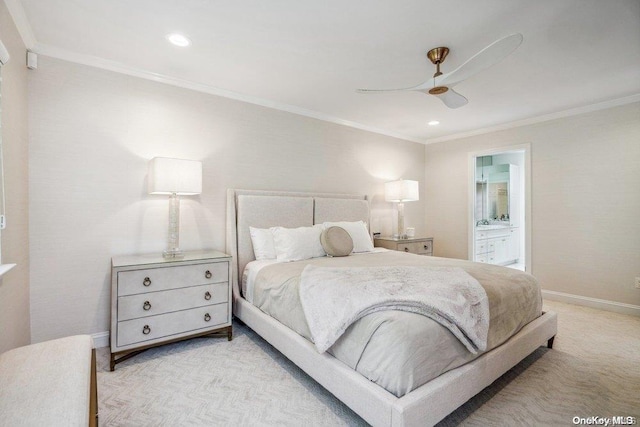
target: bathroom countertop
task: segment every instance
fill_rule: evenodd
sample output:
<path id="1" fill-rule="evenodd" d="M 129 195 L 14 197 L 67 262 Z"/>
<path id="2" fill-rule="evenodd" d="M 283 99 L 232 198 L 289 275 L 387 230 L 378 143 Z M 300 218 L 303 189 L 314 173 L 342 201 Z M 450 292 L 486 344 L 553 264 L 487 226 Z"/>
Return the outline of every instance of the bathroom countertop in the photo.
<path id="1" fill-rule="evenodd" d="M 476 229 L 480 231 L 493 230 L 505 229 L 511 227 L 511 226 L 509 223 L 502 225 L 493 224 L 491 225 L 482 225 L 476 226 Z"/>

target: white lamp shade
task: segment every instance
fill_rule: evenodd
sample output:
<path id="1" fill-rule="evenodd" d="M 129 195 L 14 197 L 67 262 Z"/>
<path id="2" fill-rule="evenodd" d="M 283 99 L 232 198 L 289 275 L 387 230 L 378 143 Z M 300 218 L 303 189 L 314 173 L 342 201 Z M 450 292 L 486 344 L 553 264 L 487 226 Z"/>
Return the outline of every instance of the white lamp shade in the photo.
<path id="1" fill-rule="evenodd" d="M 202 193 L 202 163 L 199 161 L 157 157 L 151 160 L 149 164 L 148 181 L 148 192 L 151 194 L 171 194 L 175 193 L 179 195 L 194 195 Z"/>
<path id="2" fill-rule="evenodd" d="M 396 202 L 419 201 L 419 185 L 418 181 L 408 180 L 400 180 L 396 181 L 385 183 L 385 200 L 389 202 Z"/>

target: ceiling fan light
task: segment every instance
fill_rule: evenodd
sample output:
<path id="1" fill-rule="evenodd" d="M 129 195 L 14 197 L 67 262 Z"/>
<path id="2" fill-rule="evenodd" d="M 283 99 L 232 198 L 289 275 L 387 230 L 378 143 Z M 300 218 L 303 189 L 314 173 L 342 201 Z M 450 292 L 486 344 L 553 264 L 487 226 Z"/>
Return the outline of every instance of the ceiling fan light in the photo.
<path id="1" fill-rule="evenodd" d="M 449 90 L 448 87 L 444 86 L 438 86 L 429 90 L 429 94 L 436 95 L 440 95 L 448 91 Z"/>

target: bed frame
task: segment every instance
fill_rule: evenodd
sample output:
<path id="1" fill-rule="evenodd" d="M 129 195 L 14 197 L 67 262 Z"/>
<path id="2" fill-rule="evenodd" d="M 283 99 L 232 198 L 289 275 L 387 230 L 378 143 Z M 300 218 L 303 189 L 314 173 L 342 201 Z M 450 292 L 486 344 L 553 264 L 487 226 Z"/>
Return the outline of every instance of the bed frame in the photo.
<path id="1" fill-rule="evenodd" d="M 542 345 L 551 345 L 557 330 L 557 315 L 548 311 L 527 325 L 505 343 L 462 366 L 445 373 L 400 398 L 395 396 L 327 353 L 318 353 L 313 344 L 245 300 L 241 295 L 239 278 L 246 264 L 254 259 L 248 226 L 263 228 L 272 226 L 299 227 L 327 221 L 369 221 L 369 206 L 366 196 L 314 193 L 301 193 L 229 189 L 227 193 L 227 252 L 233 256 L 233 314 L 369 423 L 375 426 L 421 426 L 434 425 L 490 384 Z"/>

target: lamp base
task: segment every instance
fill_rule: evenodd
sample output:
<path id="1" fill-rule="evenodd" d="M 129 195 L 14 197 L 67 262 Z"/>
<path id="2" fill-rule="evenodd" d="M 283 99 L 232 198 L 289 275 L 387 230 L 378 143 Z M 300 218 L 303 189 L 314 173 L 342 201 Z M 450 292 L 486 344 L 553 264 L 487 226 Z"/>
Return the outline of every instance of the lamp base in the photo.
<path id="1" fill-rule="evenodd" d="M 406 239 L 406 232 L 404 224 L 404 203 L 399 203 L 397 204 L 398 214 L 398 239 Z"/>
<path id="2" fill-rule="evenodd" d="M 184 257 L 184 253 L 179 248 L 179 224 L 180 202 L 179 196 L 175 193 L 172 193 L 169 199 L 169 209 L 168 232 L 168 237 L 167 248 L 163 253 L 163 257 L 166 259 L 179 259 Z"/>
<path id="3" fill-rule="evenodd" d="M 163 257 L 166 259 L 179 259 L 184 258 L 185 255 L 183 251 L 179 249 L 175 249 L 171 250 L 167 250 L 163 251 Z"/>

